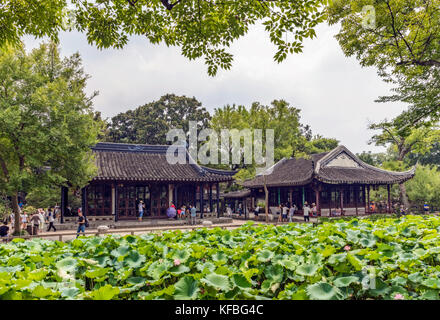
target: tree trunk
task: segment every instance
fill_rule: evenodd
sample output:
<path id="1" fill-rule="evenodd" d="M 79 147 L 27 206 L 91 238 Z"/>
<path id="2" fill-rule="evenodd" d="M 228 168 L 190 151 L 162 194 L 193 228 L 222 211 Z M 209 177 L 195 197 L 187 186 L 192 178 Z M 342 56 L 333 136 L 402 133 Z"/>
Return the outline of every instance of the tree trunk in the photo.
<path id="1" fill-rule="evenodd" d="M 265 210 L 266 222 L 269 222 L 268 212 L 269 199 L 269 195 L 266 183 L 266 177 L 264 174 L 264 183 L 265 199 Z"/>
<path id="2" fill-rule="evenodd" d="M 409 202 L 406 191 L 406 187 L 404 183 L 400 183 L 399 185 L 401 196 L 401 198 L 403 205 L 407 211 L 409 208 Z"/>
<path id="3" fill-rule="evenodd" d="M 16 192 L 13 196 L 12 194 L 11 201 L 12 207 L 14 214 L 15 218 L 14 227 L 14 235 L 20 235 L 21 230 L 20 219 L 20 212 L 18 204 L 18 195 Z"/>
<path id="4" fill-rule="evenodd" d="M 399 186 L 401 199 L 402 203 L 405 208 L 405 209 L 409 209 L 409 202 L 406 191 L 406 185 L 405 187 L 404 183 L 400 183 Z M 399 146 L 399 154 L 398 159 L 399 161 L 403 161 L 403 160 L 410 150 L 410 148 L 404 147 Z"/>

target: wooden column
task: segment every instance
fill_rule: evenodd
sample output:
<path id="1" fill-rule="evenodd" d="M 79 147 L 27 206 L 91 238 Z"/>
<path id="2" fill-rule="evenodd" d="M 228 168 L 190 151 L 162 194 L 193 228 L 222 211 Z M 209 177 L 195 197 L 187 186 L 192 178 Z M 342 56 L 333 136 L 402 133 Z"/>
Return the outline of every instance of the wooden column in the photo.
<path id="1" fill-rule="evenodd" d="M 203 218 L 204 208 L 204 198 L 203 200 L 204 192 L 204 185 L 202 182 L 200 185 L 200 207 L 201 213 L 200 218 Z"/>
<path id="2" fill-rule="evenodd" d="M 387 185 L 388 201 L 388 207 L 387 212 L 390 213 L 391 213 L 391 189 L 389 184 Z"/>
<path id="3" fill-rule="evenodd" d="M 197 204 L 197 185 L 194 185 L 194 195 L 193 204 L 192 204 L 195 208 Z"/>
<path id="4" fill-rule="evenodd" d="M 83 187 L 85 188 L 82 188 L 81 199 L 81 210 L 83 214 L 83 216 L 86 216 L 87 212 L 87 187 Z"/>
<path id="5" fill-rule="evenodd" d="M 357 185 L 356 188 L 354 190 L 355 203 L 356 215 L 358 215 L 358 202 L 359 192 L 359 188 Z"/>
<path id="6" fill-rule="evenodd" d="M 369 214 L 370 210 L 370 185 L 368 185 L 367 188 L 367 198 L 366 209 Z"/>
<path id="7" fill-rule="evenodd" d="M 209 202 L 210 210 L 211 214 L 213 212 L 213 208 L 212 193 L 212 184 L 210 184 L 209 187 Z"/>
<path id="8" fill-rule="evenodd" d="M 317 188 L 315 191 L 315 200 L 316 198 L 315 202 L 316 202 L 317 215 L 320 215 L 320 192 Z"/>
<path id="9" fill-rule="evenodd" d="M 363 202 L 365 210 L 366 210 L 366 189 L 365 185 L 362 186 L 363 190 Z M 364 212 L 367 213 L 367 211 Z"/>
<path id="10" fill-rule="evenodd" d="M 64 223 L 64 215 L 65 215 L 67 211 L 68 197 L 68 188 L 64 186 L 62 186 L 61 189 L 61 210 L 60 223 Z"/>
<path id="11" fill-rule="evenodd" d="M 176 208 L 177 211 L 178 206 L 179 208 L 177 201 L 177 184 L 174 184 L 173 193 L 173 202 Z"/>
<path id="12" fill-rule="evenodd" d="M 117 222 L 119 218 L 119 213 L 118 206 L 119 198 L 118 185 L 116 182 L 114 185 L 114 199 L 115 203 L 111 205 L 115 208 L 115 222 Z M 150 211 L 151 209 L 151 202 L 150 204 Z M 151 200 L 151 195 L 150 197 L 150 202 Z"/>
<path id="13" fill-rule="evenodd" d="M 294 204 L 293 197 L 293 190 L 291 187 L 290 192 L 290 203 L 291 201 L 290 205 L 292 206 Z"/>
<path id="14" fill-rule="evenodd" d="M 343 193 L 343 188 L 340 188 L 340 204 L 341 216 L 344 215 L 343 212 L 343 205 L 344 195 L 343 197 L 344 191 Z"/>
<path id="15" fill-rule="evenodd" d="M 331 212 L 332 196 L 332 189 L 330 186 L 328 190 L 329 196 L 329 200 L 328 198 L 329 202 L 328 200 L 329 204 L 329 216 L 331 216 Z"/>
<path id="16" fill-rule="evenodd" d="M 217 181 L 216 186 L 216 194 L 217 210 L 217 218 L 221 217 L 220 216 L 220 193 L 219 184 Z"/>

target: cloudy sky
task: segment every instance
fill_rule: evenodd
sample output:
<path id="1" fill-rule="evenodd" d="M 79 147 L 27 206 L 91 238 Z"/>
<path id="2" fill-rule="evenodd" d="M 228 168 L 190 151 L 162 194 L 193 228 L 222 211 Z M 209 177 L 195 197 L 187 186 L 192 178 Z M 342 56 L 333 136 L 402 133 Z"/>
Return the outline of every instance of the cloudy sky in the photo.
<path id="1" fill-rule="evenodd" d="M 257 26 L 245 37 L 234 43 L 230 50 L 235 55 L 232 69 L 228 71 L 220 71 L 216 77 L 208 77 L 203 60 L 191 61 L 181 56 L 179 48 L 172 48 L 150 44 L 144 37 L 133 37 L 127 46 L 121 50 L 111 49 L 99 50 L 88 44 L 85 35 L 78 33 L 66 33 L 61 36 L 62 55 L 69 55 L 77 51 L 81 54 L 86 72 L 92 76 L 88 84 L 89 92 L 99 91 L 99 95 L 94 101 L 95 109 L 101 111 L 104 117 L 111 117 L 121 112 L 155 100 L 167 93 L 197 97 L 209 111 L 227 104 L 240 104 L 248 106 L 255 101 L 268 104 L 275 99 L 284 99 L 294 106 L 301 109 L 302 123 L 310 125 L 314 134 L 335 138 L 354 152 L 370 151 L 377 152 L 385 149 L 367 144 L 373 133 L 367 129 L 369 123 L 393 117 L 404 109 L 405 105 L 394 103 L 374 103 L 377 96 L 389 94 L 390 86 L 381 81 L 374 68 L 362 68 L 354 57 L 346 58 L 334 37 L 338 30 L 338 26 L 330 27 L 324 24 L 317 28 L 317 38 L 305 41 L 303 53 L 288 56 L 287 60 L 280 64 L 273 61 L 275 49 L 270 43 L 269 38 L 262 28 Z M 40 41 L 29 37 L 24 40 L 28 49 L 36 47 Z"/>

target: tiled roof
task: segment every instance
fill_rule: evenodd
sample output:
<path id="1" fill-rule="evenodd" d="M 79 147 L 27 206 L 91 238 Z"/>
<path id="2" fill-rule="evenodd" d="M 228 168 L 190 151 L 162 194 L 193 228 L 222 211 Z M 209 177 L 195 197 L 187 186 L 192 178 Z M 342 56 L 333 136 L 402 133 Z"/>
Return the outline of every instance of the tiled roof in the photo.
<path id="1" fill-rule="evenodd" d="M 202 182 L 218 182 L 233 181 L 232 176 L 236 173 L 232 171 L 216 170 L 200 166 L 190 161 L 189 154 L 185 151 L 187 160 L 185 164 L 172 164 L 167 161 L 166 153 L 169 146 L 163 145 L 143 145 L 110 143 L 99 143 L 92 149 L 95 155 L 98 171 L 97 176 L 92 180 L 114 180 L 137 181 Z"/>
<path id="2" fill-rule="evenodd" d="M 334 184 L 389 184 L 400 183 L 410 179 L 415 175 L 415 167 L 408 171 L 404 172 L 396 172 L 384 170 L 367 164 L 362 161 L 352 153 L 345 146 L 339 146 L 329 152 L 312 155 L 310 159 L 283 159 L 274 166 L 271 174 L 266 175 L 267 186 L 291 186 L 307 184 L 313 180 L 317 180 L 325 183 Z M 261 175 L 243 183 L 244 186 L 250 188 L 261 188 L 264 184 L 264 177 Z"/>
<path id="3" fill-rule="evenodd" d="M 245 190 L 231 191 L 233 192 L 224 193 L 220 194 L 220 197 L 227 198 L 241 198 L 248 197 L 251 193 L 252 192 L 248 189 L 243 189 Z"/>
<path id="4" fill-rule="evenodd" d="M 266 186 L 286 186 L 303 185 L 311 182 L 313 173 L 313 165 L 312 161 L 306 159 L 300 158 L 298 159 L 292 158 L 288 159 L 283 159 L 274 165 L 272 173 L 266 176 Z M 244 182 L 242 186 L 256 188 L 264 186 L 264 176 L 260 175 L 253 179 Z"/>

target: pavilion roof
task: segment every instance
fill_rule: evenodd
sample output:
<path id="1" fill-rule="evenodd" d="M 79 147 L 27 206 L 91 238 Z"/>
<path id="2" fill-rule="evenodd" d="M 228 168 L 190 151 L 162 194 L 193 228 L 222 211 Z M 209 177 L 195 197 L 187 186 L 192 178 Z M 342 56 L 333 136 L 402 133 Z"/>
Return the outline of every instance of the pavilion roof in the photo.
<path id="1" fill-rule="evenodd" d="M 167 161 L 166 155 L 169 145 L 161 145 L 130 144 L 114 143 L 98 143 L 92 149 L 95 156 L 98 172 L 92 181 L 107 180 L 114 180 L 160 182 L 221 182 L 232 181 L 235 171 L 218 170 L 201 166 L 194 162 L 185 148 L 186 161 L 187 160 L 185 164 L 172 164 Z"/>
<path id="2" fill-rule="evenodd" d="M 266 186 L 289 186 L 304 185 L 309 183 L 314 180 L 330 184 L 363 184 L 380 185 L 400 183 L 412 178 L 415 173 L 415 167 L 408 171 L 404 172 L 397 172 L 385 170 L 367 164 L 361 160 L 344 146 L 339 146 L 329 152 L 312 155 L 310 159 L 298 158 L 300 159 L 292 158 L 288 159 L 284 158 L 274 165 L 272 173 L 266 172 Z M 253 179 L 245 181 L 243 185 L 249 188 L 260 188 L 264 186 L 264 175 L 259 175 Z"/>
<path id="3" fill-rule="evenodd" d="M 220 194 L 220 197 L 225 198 L 234 198 L 234 199 L 247 197 L 250 196 L 251 192 L 249 189 L 242 189 L 244 190 L 239 190 Z"/>

